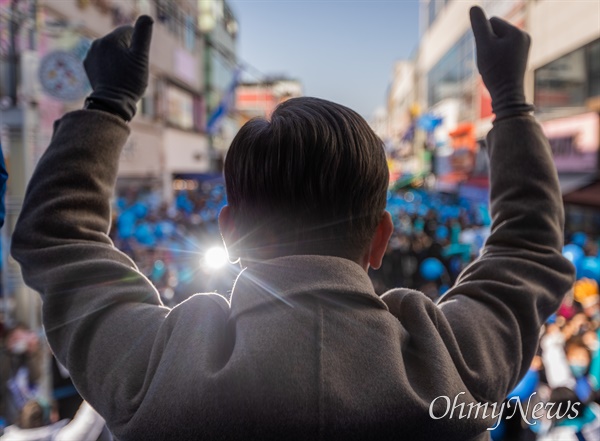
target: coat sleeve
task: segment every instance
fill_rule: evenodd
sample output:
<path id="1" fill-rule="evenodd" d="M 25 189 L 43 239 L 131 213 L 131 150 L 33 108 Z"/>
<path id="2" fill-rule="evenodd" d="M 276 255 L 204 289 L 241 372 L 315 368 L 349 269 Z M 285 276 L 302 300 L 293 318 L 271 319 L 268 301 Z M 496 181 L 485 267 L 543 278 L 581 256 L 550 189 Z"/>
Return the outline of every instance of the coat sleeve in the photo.
<path id="1" fill-rule="evenodd" d="M 564 219 L 564 212 L 557 174 L 549 144 L 539 125 L 532 116 L 520 116 L 502 120 L 495 123 L 487 138 L 490 163 L 490 200 L 492 220 L 491 233 L 482 250 L 480 257 L 464 270 L 455 284 L 439 302 L 440 313 L 439 330 L 451 350 L 455 363 L 472 394 L 482 400 L 501 401 L 525 374 L 536 351 L 541 326 L 557 308 L 574 281 L 574 267 L 562 256 Z"/>
<path id="2" fill-rule="evenodd" d="M 157 291 L 126 255 L 115 249 L 107 234 L 110 226 L 110 203 L 116 178 L 120 152 L 129 134 L 128 126 L 116 116 L 96 110 L 82 110 L 67 114 L 55 124 L 53 138 L 30 180 L 21 213 L 12 238 L 12 255 L 20 263 L 25 283 L 41 294 L 43 301 L 43 322 L 50 345 L 58 359 L 69 371 L 79 392 L 108 420 L 125 421 L 134 413 L 141 400 L 147 383 L 152 376 L 150 358 L 156 336 L 169 310 L 162 306 Z"/>

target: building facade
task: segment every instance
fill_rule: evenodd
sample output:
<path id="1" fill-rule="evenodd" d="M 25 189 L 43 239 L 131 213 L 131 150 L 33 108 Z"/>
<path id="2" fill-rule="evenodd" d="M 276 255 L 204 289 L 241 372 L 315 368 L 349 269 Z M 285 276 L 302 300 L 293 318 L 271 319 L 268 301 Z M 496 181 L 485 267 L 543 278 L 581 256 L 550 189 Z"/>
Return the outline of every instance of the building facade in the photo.
<path id="1" fill-rule="evenodd" d="M 423 155 L 422 143 L 414 138 L 419 135 L 416 131 L 417 117 L 419 113 L 419 107 L 417 103 L 417 95 L 415 85 L 415 63 L 410 60 L 402 60 L 395 63 L 387 101 L 386 124 L 385 134 L 382 138 L 386 145 L 390 168 L 390 178 L 392 182 L 405 175 L 415 176 L 421 175 L 426 168 L 426 160 Z"/>
<path id="2" fill-rule="evenodd" d="M 132 24 L 138 15 L 147 14 L 155 19 L 150 56 L 150 75 L 148 88 L 139 105 L 136 118 L 130 123 L 131 135 L 121 155 L 117 191 L 142 187 L 162 195 L 163 200 L 171 200 L 179 176 L 211 174 L 215 171 L 212 139 L 207 132 L 207 120 L 214 101 L 220 99 L 223 89 L 214 85 L 217 78 L 225 84 L 231 79 L 212 63 L 209 70 L 206 64 L 211 46 L 206 43 L 209 38 L 218 45 L 231 40 L 235 32 L 220 36 L 219 30 L 228 23 L 231 31 L 231 17 L 226 14 L 216 17 L 218 25 L 210 36 L 201 30 L 201 25 L 208 15 L 201 10 L 206 0 L 0 0 L 0 138 L 10 175 L 7 197 L 7 218 L 2 237 L 7 241 L 19 212 L 28 179 L 50 140 L 53 122 L 68 111 L 81 108 L 90 89 L 82 63 L 93 39 L 104 35 L 119 25 Z M 7 263 L 3 272 L 3 310 L 15 309 L 22 320 L 35 326 L 27 311 L 37 311 L 30 303 L 37 301 L 37 296 L 27 295 L 16 263 L 9 259 L 7 246 L 3 246 L 3 261 Z M 235 47 L 230 45 L 229 62 L 235 65 Z M 221 0 L 222 11 L 226 11 L 226 4 Z M 211 82 L 207 81 L 207 73 L 211 74 Z"/>
<path id="3" fill-rule="evenodd" d="M 536 106 L 536 115 L 550 139 L 564 195 L 593 180 L 598 170 L 598 97 L 600 93 L 600 2 L 555 2 L 548 0 L 483 0 L 475 3 L 480 5 L 489 16 L 498 16 L 527 31 L 533 38 L 526 75 L 526 98 Z M 468 184 L 478 163 L 484 135 L 490 130 L 493 117 L 490 97 L 477 72 L 474 41 L 469 20 L 470 3 L 457 1 L 421 0 L 420 39 L 416 65 L 415 87 L 418 96 L 417 100 L 424 114 L 442 120 L 439 125 L 427 130 L 428 145 L 433 153 L 438 188 L 456 191 Z"/>
<path id="4" fill-rule="evenodd" d="M 235 89 L 241 72 L 236 53 L 236 48 L 238 32 L 238 22 L 229 4 L 224 0 L 198 0 L 199 18 L 198 22 L 200 31 L 204 34 L 204 72 L 205 106 L 207 118 L 207 129 L 211 163 L 211 168 L 215 171 L 221 171 L 226 152 L 239 127 L 235 113 Z"/>
<path id="5" fill-rule="evenodd" d="M 281 77 L 275 77 L 266 79 L 260 82 L 241 82 L 236 89 L 236 109 L 238 116 L 240 125 L 255 117 L 269 118 L 276 106 L 287 99 L 302 96 L 303 92 L 302 84 L 297 80 Z"/>
<path id="6" fill-rule="evenodd" d="M 534 42 L 530 54 L 530 80 L 537 117 L 540 121 L 552 148 L 563 192 L 567 215 L 567 226 L 570 231 L 584 231 L 596 234 L 600 231 L 600 165 L 599 156 L 600 120 L 600 3 L 596 2 L 554 2 L 546 0 L 540 0 L 529 4 L 528 29 Z"/>

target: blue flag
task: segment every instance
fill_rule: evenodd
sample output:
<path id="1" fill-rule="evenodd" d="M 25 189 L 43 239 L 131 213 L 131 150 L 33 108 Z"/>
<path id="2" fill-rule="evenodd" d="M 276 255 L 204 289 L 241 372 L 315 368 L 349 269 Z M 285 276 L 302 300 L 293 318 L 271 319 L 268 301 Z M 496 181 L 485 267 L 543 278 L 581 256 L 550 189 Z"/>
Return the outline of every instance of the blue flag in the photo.
<path id="1" fill-rule="evenodd" d="M 3 226 L 5 219 L 6 212 L 5 201 L 6 186 L 8 175 L 5 164 L 1 143 L 0 144 L 0 228 Z"/>
<path id="2" fill-rule="evenodd" d="M 234 103 L 235 95 L 235 91 L 238 84 L 241 70 L 238 68 L 234 73 L 232 80 L 224 94 L 218 106 L 210 116 L 207 122 L 207 133 L 211 135 L 216 134 L 222 121 L 223 117 L 227 115 Z"/>

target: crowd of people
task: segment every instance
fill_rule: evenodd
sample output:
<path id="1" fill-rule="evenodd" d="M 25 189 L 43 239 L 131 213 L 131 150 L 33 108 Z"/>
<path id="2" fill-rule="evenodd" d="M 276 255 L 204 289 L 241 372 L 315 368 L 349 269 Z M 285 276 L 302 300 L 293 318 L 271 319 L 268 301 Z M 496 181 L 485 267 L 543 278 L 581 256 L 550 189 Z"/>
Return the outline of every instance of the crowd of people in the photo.
<path id="1" fill-rule="evenodd" d="M 0 388 L 0 439 L 10 441 L 111 441 L 113 438 L 102 417 L 87 403 L 80 396 L 71 381 L 68 371 L 53 358 L 44 340 L 44 336 L 20 323 L 10 326 L 0 320 L 0 377 L 2 381 Z M 51 369 L 51 384 L 47 384 L 48 376 L 45 368 Z"/>
<path id="2" fill-rule="evenodd" d="M 204 258 L 210 248 L 222 246 L 218 225 L 218 214 L 227 201 L 223 183 L 200 183 L 194 190 L 179 190 L 170 204 L 163 203 L 158 191 L 142 187 L 130 187 L 119 193 L 114 206 L 114 224 L 110 234 L 116 246 L 129 255 L 137 264 L 139 268 L 157 287 L 166 304 L 175 304 L 196 292 L 218 292 L 227 297 L 239 269 L 238 265 L 226 265 L 218 271 Z M 410 187 L 388 192 L 387 209 L 392 215 L 394 231 L 380 269 L 369 272 L 377 293 L 382 294 L 391 288 L 404 287 L 420 290 L 434 300 L 444 293 L 456 280 L 461 271 L 478 256 L 490 232 L 491 222 L 487 203 L 416 187 Z M 581 232 L 567 232 L 567 243 L 563 254 L 577 266 L 578 278 L 600 279 L 600 258 L 598 254 L 598 239 Z"/>
<path id="3" fill-rule="evenodd" d="M 463 268 L 477 256 L 490 231 L 490 220 L 486 203 L 472 201 L 453 195 L 411 188 L 388 193 L 387 210 L 391 213 L 394 224 L 394 231 L 380 270 L 370 272 L 377 293 L 381 294 L 391 288 L 402 287 L 418 289 L 435 300 L 452 285 Z"/>
<path id="4" fill-rule="evenodd" d="M 196 189 L 178 191 L 170 204 L 164 203 L 158 190 L 147 187 L 128 187 L 117 195 L 113 209 L 113 227 L 110 234 L 115 246 L 130 256 L 137 265 L 140 271 L 148 277 L 158 289 L 164 303 L 168 305 L 177 304 L 193 293 L 202 292 L 217 292 L 227 296 L 238 272 L 238 267 L 225 263 L 217 272 L 211 262 L 206 262 L 207 252 L 215 247 L 221 247 L 222 243 L 218 228 L 218 214 L 226 202 L 224 187 L 221 182 L 199 184 Z"/>
<path id="5" fill-rule="evenodd" d="M 158 191 L 142 187 L 126 189 L 117 196 L 114 209 L 114 225 L 110 234 L 116 246 L 132 257 L 140 269 L 156 285 L 167 305 L 179 301 L 190 293 L 215 291 L 227 296 L 237 272 L 237 266 L 226 265 L 225 270 L 217 272 L 204 262 L 205 251 L 221 244 L 217 220 L 219 211 L 226 202 L 223 184 L 204 183 L 193 190 L 178 191 L 171 204 L 162 203 Z M 454 196 L 412 188 L 388 193 L 388 208 L 393 217 L 395 229 L 381 269 L 369 273 L 379 295 L 391 288 L 401 286 L 420 289 L 435 299 L 452 284 L 462 269 L 477 255 L 489 232 L 490 221 L 486 204 L 473 202 Z"/>
<path id="6" fill-rule="evenodd" d="M 494 441 L 521 441 L 596 440 L 600 438 L 600 316 L 598 282 L 585 277 L 578 280 L 571 291 L 565 298 L 557 313 L 548 320 L 541 336 L 539 348 L 526 375 L 508 397 L 505 403 L 507 407 L 491 436 Z"/>

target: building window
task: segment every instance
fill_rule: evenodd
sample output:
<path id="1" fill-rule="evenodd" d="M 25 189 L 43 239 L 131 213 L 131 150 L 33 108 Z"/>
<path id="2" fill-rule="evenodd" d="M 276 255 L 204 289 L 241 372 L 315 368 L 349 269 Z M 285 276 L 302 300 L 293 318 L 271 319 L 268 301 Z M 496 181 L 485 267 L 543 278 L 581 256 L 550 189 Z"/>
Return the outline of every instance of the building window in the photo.
<path id="1" fill-rule="evenodd" d="M 600 96 L 600 39 L 589 45 L 587 49 L 588 57 L 588 64 L 587 62 L 588 69 L 588 73 L 587 78 L 589 79 L 588 84 L 588 96 L 593 97 Z"/>
<path id="2" fill-rule="evenodd" d="M 434 0 L 430 0 L 429 4 L 428 5 L 428 27 L 430 27 L 433 22 L 434 21 L 437 14 L 436 9 L 436 1 Z"/>
<path id="3" fill-rule="evenodd" d="M 192 16 L 187 15 L 185 18 L 185 46 L 188 51 L 194 52 L 196 45 L 196 37 L 195 22 Z"/>
<path id="4" fill-rule="evenodd" d="M 198 96 L 172 84 L 166 84 L 166 120 L 171 125 L 181 129 L 199 131 L 203 130 L 204 120 L 202 99 Z"/>
<path id="5" fill-rule="evenodd" d="M 570 53 L 566 54 L 535 71 L 535 92 L 534 101 L 537 108 L 541 110 L 549 110 L 557 108 L 583 107 L 588 98 L 600 95 L 600 39 Z"/>
<path id="6" fill-rule="evenodd" d="M 430 0 L 427 7 L 427 27 L 431 26 L 437 17 L 440 12 L 444 7 L 447 4 L 448 0 Z"/>
<path id="7" fill-rule="evenodd" d="M 224 4 L 224 17 L 223 17 L 225 29 L 230 36 L 230 37 L 235 39 L 237 35 L 238 29 L 237 21 L 235 19 L 234 15 L 226 4 Z"/>
<path id="8" fill-rule="evenodd" d="M 462 36 L 436 64 L 429 72 L 427 76 L 428 92 L 428 104 L 430 107 L 444 99 L 451 98 L 461 98 L 469 100 L 472 99 L 472 79 L 474 74 L 475 60 L 473 35 L 471 30 Z M 471 105 L 470 100 L 466 105 Z"/>
<path id="9" fill-rule="evenodd" d="M 155 78 L 151 77 L 149 81 L 148 86 L 142 99 L 138 103 L 138 113 L 148 118 L 152 119 L 156 117 L 156 92 L 155 94 L 157 80 Z"/>
<path id="10" fill-rule="evenodd" d="M 156 5 L 156 14 L 158 21 L 164 25 L 168 30 L 185 48 L 191 52 L 195 51 L 197 45 L 196 40 L 197 29 L 196 24 L 196 18 L 194 14 L 186 12 L 175 2 L 171 0 L 157 0 Z"/>

